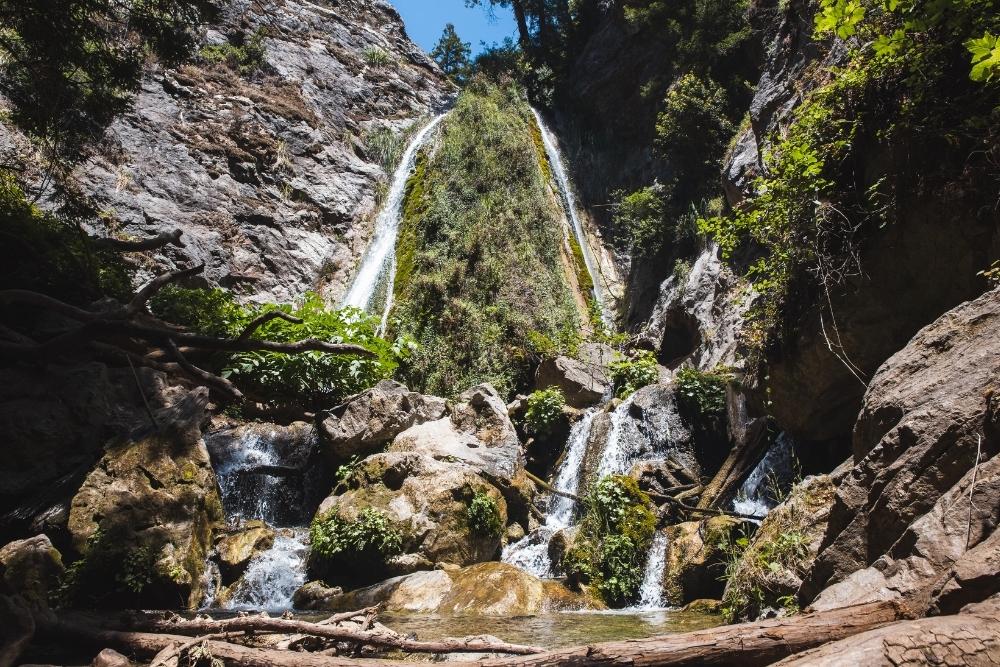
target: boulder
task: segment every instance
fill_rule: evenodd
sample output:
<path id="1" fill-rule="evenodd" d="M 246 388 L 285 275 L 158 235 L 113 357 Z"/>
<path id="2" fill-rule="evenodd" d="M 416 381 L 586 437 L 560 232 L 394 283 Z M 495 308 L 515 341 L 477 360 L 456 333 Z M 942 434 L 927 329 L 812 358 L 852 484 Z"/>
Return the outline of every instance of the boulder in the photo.
<path id="1" fill-rule="evenodd" d="M 499 548 L 502 534 L 490 535 L 474 534 L 469 526 L 468 505 L 476 494 L 485 494 L 494 500 L 500 512 L 501 526 L 507 525 L 507 508 L 503 496 L 464 462 L 439 460 L 425 454 L 409 452 L 388 452 L 369 457 L 356 469 L 347 482 L 348 490 L 340 495 L 331 496 L 322 503 L 316 515 L 321 517 L 333 512 L 345 520 L 355 519 L 363 509 L 373 508 L 385 514 L 393 525 L 402 535 L 402 553 L 419 555 L 415 562 L 470 564 L 494 558 Z M 325 573 L 319 563 L 311 561 L 313 572 L 327 578 L 338 573 Z M 371 572 L 354 574 L 379 575 L 373 567 Z"/>
<path id="2" fill-rule="evenodd" d="M 823 548 L 803 585 L 802 598 L 819 608 L 874 596 L 901 596 L 919 610 L 932 606 L 936 589 L 947 589 L 956 599 L 976 600 L 989 592 L 974 585 L 961 595 L 954 588 L 978 567 L 974 558 L 989 558 L 990 546 L 977 551 L 978 544 L 989 542 L 1000 520 L 1000 509 L 994 501 L 1000 493 L 1000 406 L 1000 336 L 1000 288 L 954 309 L 918 333 L 909 344 L 882 365 L 869 387 L 853 434 L 854 466 L 839 485 Z M 816 599 L 821 590 L 838 584 Z"/>
<path id="3" fill-rule="evenodd" d="M 85 561 L 74 569 L 73 594 L 76 603 L 159 608 L 194 607 L 200 602 L 204 568 L 214 525 L 223 518 L 215 477 L 199 427 L 206 418 L 208 391 L 200 387 L 155 415 L 160 429 L 129 441 L 113 443 L 72 500 L 68 526 L 75 548 Z"/>
<path id="4" fill-rule="evenodd" d="M 545 359 L 538 367 L 535 377 L 535 388 L 541 390 L 554 386 L 559 388 L 563 393 L 569 406 L 576 408 L 585 408 L 597 403 L 607 394 L 611 387 L 611 380 L 608 374 L 607 366 L 611 358 L 610 354 L 605 355 L 599 347 L 579 356 L 588 358 L 576 359 L 566 356 Z"/>
<path id="5" fill-rule="evenodd" d="M 793 487 L 787 498 L 769 513 L 738 558 L 726 583 L 722 599 L 728 614 L 735 620 L 755 619 L 768 608 L 792 608 L 796 606 L 795 597 L 803 577 L 814 561 L 824 535 L 835 491 L 833 482 L 828 475 L 807 478 Z"/>
<path id="6" fill-rule="evenodd" d="M 717 599 L 722 596 L 724 585 L 723 577 L 727 555 L 725 545 L 732 541 L 733 534 L 740 525 L 739 521 L 729 517 L 720 516 L 700 521 L 685 522 L 665 528 L 668 542 L 663 583 L 663 599 L 671 606 L 681 606 L 698 599 Z"/>
<path id="7" fill-rule="evenodd" d="M 128 667 L 132 664 L 127 657 L 112 649 L 104 649 L 95 657 L 91 664 L 91 667 Z"/>
<path id="8" fill-rule="evenodd" d="M 0 549 L 0 579 L 6 592 L 19 594 L 37 614 L 48 609 L 48 604 L 51 594 L 58 590 L 65 569 L 63 565 L 61 555 L 53 546 L 46 535 L 39 535 L 34 537 L 9 543 Z"/>
<path id="9" fill-rule="evenodd" d="M 355 456 L 363 457 L 381 450 L 399 434 L 414 425 L 440 419 L 445 416 L 447 404 L 444 399 L 409 391 L 404 385 L 390 380 L 384 380 L 371 389 L 355 396 L 342 405 L 330 411 L 325 419 L 321 422 L 322 448 L 331 460 L 338 463 L 349 460 Z"/>
<path id="10" fill-rule="evenodd" d="M 400 612 L 451 615 L 474 615 L 507 617 L 532 615 L 548 611 L 596 608 L 595 603 L 584 596 L 570 592 L 557 582 L 544 581 L 513 566 L 497 562 L 489 562 L 454 570 L 434 570 L 394 578 L 369 587 L 339 595 L 314 583 L 308 584 L 295 595 L 296 607 L 302 609 L 332 611 L 356 609 L 380 604 L 388 612 Z"/>
<path id="11" fill-rule="evenodd" d="M 215 542 L 215 560 L 218 564 L 223 584 L 230 585 L 242 576 L 253 557 L 273 546 L 276 532 L 261 521 L 250 521 L 242 526 L 217 538 Z"/>

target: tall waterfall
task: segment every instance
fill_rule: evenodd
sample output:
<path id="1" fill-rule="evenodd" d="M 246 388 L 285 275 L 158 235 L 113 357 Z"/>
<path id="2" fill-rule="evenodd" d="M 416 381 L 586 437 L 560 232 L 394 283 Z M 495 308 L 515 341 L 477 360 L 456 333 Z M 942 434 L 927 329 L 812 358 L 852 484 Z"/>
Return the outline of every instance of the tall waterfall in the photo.
<path id="1" fill-rule="evenodd" d="M 381 331 L 385 330 L 392 306 L 396 267 L 395 249 L 401 218 L 407 181 L 415 165 L 418 152 L 430 134 L 444 117 L 444 113 L 437 116 L 418 132 L 407 147 L 394 174 L 386 200 L 376 220 L 374 235 L 366 251 L 358 272 L 341 305 L 362 308 L 371 313 L 379 306 L 378 294 L 383 291 L 384 295 L 381 306 Z"/>
<path id="2" fill-rule="evenodd" d="M 565 165 L 555 136 L 537 110 L 531 108 L 541 133 L 543 142 L 571 229 L 582 251 L 584 261 L 594 287 L 593 295 L 600 308 L 602 319 L 606 325 L 612 325 L 614 321 L 614 310 L 613 303 L 606 290 L 598 264 L 594 256 L 582 223 L 579 217 L 574 193 L 570 184 Z"/>

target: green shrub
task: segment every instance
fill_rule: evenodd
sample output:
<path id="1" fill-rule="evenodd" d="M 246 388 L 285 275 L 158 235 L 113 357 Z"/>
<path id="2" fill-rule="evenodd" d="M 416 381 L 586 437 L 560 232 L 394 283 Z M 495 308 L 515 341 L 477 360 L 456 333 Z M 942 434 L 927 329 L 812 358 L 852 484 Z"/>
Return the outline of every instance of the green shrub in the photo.
<path id="1" fill-rule="evenodd" d="M 405 149 L 409 132 L 398 134 L 387 128 L 381 128 L 364 133 L 362 139 L 367 155 L 375 160 L 386 174 L 392 174 L 395 170 Z"/>
<path id="2" fill-rule="evenodd" d="M 531 432 L 539 434 L 548 432 L 558 421 L 566 404 L 565 398 L 560 388 L 553 386 L 542 390 L 538 390 L 529 395 L 527 399 L 527 407 L 525 415 L 525 424 Z"/>
<path id="3" fill-rule="evenodd" d="M 374 69 L 380 69 L 388 67 L 392 62 L 391 56 L 384 50 L 375 46 L 369 46 L 363 52 L 363 56 L 365 61 L 368 66 Z"/>
<path id="4" fill-rule="evenodd" d="M 626 398 L 643 387 L 656 383 L 659 378 L 659 371 L 656 359 L 652 352 L 642 350 L 635 353 L 631 359 L 612 362 L 609 366 L 609 372 L 614 385 L 616 395 L 620 398 Z"/>
<path id="5" fill-rule="evenodd" d="M 612 210 L 614 228 L 616 232 L 616 238 L 621 246 L 641 255 L 653 255 L 661 250 L 664 238 L 666 225 L 665 216 L 665 200 L 668 191 L 662 184 L 658 183 L 628 194 L 620 191 L 612 194 L 613 203 Z"/>
<path id="6" fill-rule="evenodd" d="M 501 513 L 498 503 L 488 493 L 476 492 L 467 508 L 467 517 L 472 534 L 483 537 L 496 538 L 501 534 L 503 527 Z"/>
<path id="7" fill-rule="evenodd" d="M 400 553 L 402 548 L 402 535 L 392 524 L 385 514 L 373 508 L 364 508 L 354 520 L 347 520 L 340 517 L 335 510 L 315 518 L 310 527 L 310 552 L 332 568 L 342 565 L 350 568 L 365 567 L 384 563 L 387 559 Z"/>
<path id="8" fill-rule="evenodd" d="M 59 589 L 55 596 L 55 602 L 61 606 L 80 607 L 116 605 L 125 600 L 133 601 L 161 576 L 156 569 L 157 554 L 148 547 L 126 548 L 122 546 L 125 542 L 99 528 L 87 541 L 86 555 L 73 563 L 66 569 Z"/>
<path id="9" fill-rule="evenodd" d="M 255 331 L 253 338 L 281 342 L 290 342 L 310 338 L 336 343 L 351 343 L 361 345 L 375 354 L 373 358 L 310 352 L 293 355 L 269 351 L 240 352 L 216 357 L 213 367 L 243 389 L 273 403 L 304 401 L 318 407 L 332 403 L 369 388 L 381 380 L 390 377 L 412 347 L 404 338 L 392 343 L 377 336 L 378 320 L 357 309 L 329 310 L 318 295 L 308 293 L 299 307 L 268 305 L 259 306 L 238 304 L 230 293 L 220 290 L 187 289 L 171 286 L 162 290 L 150 303 L 154 314 L 170 322 L 210 335 L 237 337 L 253 319 L 271 310 L 281 310 L 302 319 L 302 325 L 279 319 L 271 320 Z"/>
<path id="10" fill-rule="evenodd" d="M 199 52 L 200 57 L 204 62 L 223 64 L 245 76 L 251 75 L 263 69 L 266 65 L 266 50 L 265 41 L 267 34 L 263 28 L 259 28 L 250 35 L 237 38 L 237 42 L 229 41 L 225 43 L 205 46 Z"/>
<path id="11" fill-rule="evenodd" d="M 585 497 L 585 511 L 575 543 L 563 559 L 562 566 L 571 584 L 591 583 L 607 604 L 614 606 L 623 606 L 635 600 L 642 582 L 645 563 L 656 527 L 656 520 L 649 497 L 640 490 L 635 479 L 623 476 L 610 476 L 598 481 Z"/>
<path id="12" fill-rule="evenodd" d="M 731 376 L 718 372 L 703 372 L 693 368 L 680 368 L 674 378 L 676 393 L 681 411 L 689 421 L 701 424 L 708 423 L 724 416 L 726 409 L 726 388 Z"/>

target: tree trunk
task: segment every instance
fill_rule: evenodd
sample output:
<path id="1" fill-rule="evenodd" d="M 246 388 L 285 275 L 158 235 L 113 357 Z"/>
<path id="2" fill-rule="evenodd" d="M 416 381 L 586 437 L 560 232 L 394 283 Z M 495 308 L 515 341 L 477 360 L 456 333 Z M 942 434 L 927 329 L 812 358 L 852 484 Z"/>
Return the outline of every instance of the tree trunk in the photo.
<path id="1" fill-rule="evenodd" d="M 522 51 L 529 57 L 533 54 L 533 47 L 530 34 L 528 27 L 526 15 L 522 0 L 511 0 L 513 11 L 515 16 L 518 29 L 519 41 Z"/>
<path id="2" fill-rule="evenodd" d="M 768 443 L 766 419 L 757 419 L 748 429 L 742 441 L 734 447 L 715 476 L 704 489 L 698 504 L 699 509 L 716 508 L 723 499 L 730 497 L 763 457 Z"/>

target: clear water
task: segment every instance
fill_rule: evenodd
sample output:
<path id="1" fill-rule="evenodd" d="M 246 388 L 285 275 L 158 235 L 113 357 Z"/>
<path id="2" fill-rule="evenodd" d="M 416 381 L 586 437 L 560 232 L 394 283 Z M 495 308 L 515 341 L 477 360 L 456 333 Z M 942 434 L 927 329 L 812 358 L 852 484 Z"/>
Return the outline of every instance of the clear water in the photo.
<path id="1" fill-rule="evenodd" d="M 385 330 L 392 304 L 396 266 L 395 248 L 402 214 L 406 183 L 415 165 L 419 149 L 445 116 L 438 115 L 416 134 L 404 152 L 400 163 L 393 175 L 390 189 L 383 207 L 376 220 L 374 235 L 366 251 L 357 274 L 341 305 L 360 308 L 371 313 L 377 310 L 376 296 L 382 296 L 381 313 L 381 331 Z"/>
<path id="2" fill-rule="evenodd" d="M 577 210 L 576 199 L 570 183 L 563 157 L 554 134 L 548 127 L 540 113 L 533 108 L 532 110 L 541 133 L 543 143 L 572 232 L 581 248 L 585 264 L 594 286 L 594 297 L 601 310 L 602 319 L 607 326 L 614 325 L 614 306 L 603 284 L 597 261 L 595 260 Z"/>
<path id="3" fill-rule="evenodd" d="M 654 537 L 647 559 L 643 582 L 640 591 L 640 600 L 636 606 L 637 609 L 653 610 L 664 608 L 663 588 L 668 540 L 665 531 L 658 531 Z"/>
<path id="4" fill-rule="evenodd" d="M 243 578 L 232 597 L 225 606 L 229 609 L 238 610 L 252 610 L 283 611 L 292 607 L 292 598 L 296 590 L 306 583 L 306 570 L 305 563 L 308 552 L 306 541 L 308 532 L 304 527 L 280 531 L 272 548 L 256 557 L 251 561 Z"/>

